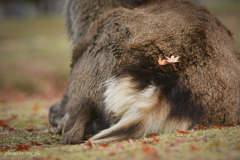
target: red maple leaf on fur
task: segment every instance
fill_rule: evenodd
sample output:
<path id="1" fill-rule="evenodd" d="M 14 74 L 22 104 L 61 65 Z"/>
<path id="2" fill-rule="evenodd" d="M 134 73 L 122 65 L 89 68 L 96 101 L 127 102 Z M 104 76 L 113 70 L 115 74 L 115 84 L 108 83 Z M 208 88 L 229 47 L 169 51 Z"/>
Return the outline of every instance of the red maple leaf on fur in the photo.
<path id="1" fill-rule="evenodd" d="M 158 61 L 159 65 L 164 65 L 168 64 L 167 59 L 163 59 L 162 61 L 161 57 L 160 55 Z"/>

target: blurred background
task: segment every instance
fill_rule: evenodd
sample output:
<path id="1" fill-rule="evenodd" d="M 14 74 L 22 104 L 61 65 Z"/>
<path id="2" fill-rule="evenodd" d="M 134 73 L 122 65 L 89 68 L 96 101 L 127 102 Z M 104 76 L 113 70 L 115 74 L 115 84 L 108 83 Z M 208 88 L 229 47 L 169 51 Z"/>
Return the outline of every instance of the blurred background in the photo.
<path id="1" fill-rule="evenodd" d="M 57 0 L 0 0 L 0 103 L 3 103 L 11 101 L 18 101 L 30 98 L 35 96 L 39 96 L 43 98 L 54 98 L 59 97 L 65 92 L 69 82 L 70 72 L 70 63 L 72 46 L 71 41 L 66 34 L 64 26 L 64 20 L 61 13 L 62 7 L 61 1 Z M 240 0 L 191 0 L 195 3 L 206 6 L 208 8 L 234 33 L 234 36 L 238 49 L 240 49 Z"/>

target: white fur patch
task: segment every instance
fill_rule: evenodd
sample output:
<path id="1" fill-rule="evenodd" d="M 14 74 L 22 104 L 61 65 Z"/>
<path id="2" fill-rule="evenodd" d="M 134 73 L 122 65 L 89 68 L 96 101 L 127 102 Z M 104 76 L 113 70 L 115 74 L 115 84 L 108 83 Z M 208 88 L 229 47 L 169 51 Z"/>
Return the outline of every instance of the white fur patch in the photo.
<path id="1" fill-rule="evenodd" d="M 112 125 L 113 124 L 114 124 L 119 120 L 129 115 L 131 115 L 131 120 L 134 117 L 138 118 L 144 113 L 138 113 L 138 110 L 141 108 L 152 106 L 157 103 L 157 96 L 156 92 L 157 88 L 151 85 L 146 89 L 140 92 L 138 92 L 134 89 L 135 85 L 131 81 L 131 77 L 127 77 L 120 79 L 114 77 L 107 81 L 105 85 L 107 88 L 104 94 L 105 99 L 104 103 L 106 108 L 105 108 L 109 118 L 111 118 Z"/>
<path id="2" fill-rule="evenodd" d="M 120 137 L 108 137 L 104 139 L 106 140 L 100 138 L 106 136 L 112 132 L 121 130 L 122 129 L 138 123 L 140 121 L 141 125 L 136 133 L 135 132 L 132 138 L 137 138 L 144 137 L 152 133 L 169 133 L 174 132 L 178 129 L 183 131 L 188 129 L 191 124 L 189 120 L 182 120 L 182 121 L 168 117 L 170 112 L 170 105 L 167 101 L 165 97 L 161 97 L 161 92 L 157 87 L 150 85 L 145 89 L 141 91 L 138 91 L 135 89 L 136 85 L 131 81 L 131 77 L 118 78 L 113 77 L 105 83 L 106 89 L 104 94 L 105 98 L 104 105 L 105 103 L 105 110 L 112 126 L 108 129 L 104 130 L 90 139 L 95 143 L 102 143 L 115 140 L 121 140 Z"/>

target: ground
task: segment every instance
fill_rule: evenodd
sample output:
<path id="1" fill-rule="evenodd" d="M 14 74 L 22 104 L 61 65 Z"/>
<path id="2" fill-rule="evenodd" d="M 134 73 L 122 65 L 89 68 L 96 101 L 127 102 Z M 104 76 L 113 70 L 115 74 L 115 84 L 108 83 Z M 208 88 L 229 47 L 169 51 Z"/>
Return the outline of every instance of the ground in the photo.
<path id="1" fill-rule="evenodd" d="M 63 20 L 60 16 L 50 15 L 51 16 L 42 15 L 37 17 L 25 19 L 5 19 L 1 20 L 0 31 L 0 159 L 33 159 L 37 160 L 46 159 L 94 159 L 127 159 L 125 160 L 165 159 L 169 160 L 174 159 L 203 160 L 207 159 L 220 160 L 230 159 L 235 160 L 240 159 L 240 126 L 232 126 L 225 128 L 218 126 L 210 126 L 190 131 L 186 134 L 177 132 L 170 134 L 152 135 L 147 138 L 113 143 L 101 145 L 82 144 L 78 145 L 63 145 L 62 141 L 60 136 L 55 134 L 56 128 L 51 127 L 48 121 L 48 112 L 49 106 L 55 102 L 60 100 L 68 85 L 69 81 L 71 51 L 72 47 L 70 41 L 65 33 Z M 215 4 L 205 3 L 217 16 L 234 34 L 237 46 L 240 50 L 240 21 L 239 17 L 240 11 L 240 2 L 234 1 L 224 1 L 224 3 Z"/>
<path id="2" fill-rule="evenodd" d="M 204 160 L 208 159 L 215 160 L 235 160 L 240 159 L 240 126 L 231 126 L 222 128 L 221 126 L 209 126 L 208 128 L 200 126 L 194 130 L 189 131 L 189 133 L 179 131 L 171 134 L 163 134 L 159 135 L 151 134 L 148 138 L 136 139 L 120 142 L 116 142 L 100 145 L 92 145 L 91 143 L 76 145 L 64 145 L 60 136 L 55 134 L 56 128 L 54 128 L 49 124 L 47 114 L 50 105 L 58 99 L 46 99 L 32 98 L 32 100 L 28 100 L 16 103 L 2 103 L 0 106 L 0 131 L 0 155 L 1 159 L 32 159 L 36 160 L 47 159 L 51 160 L 64 159 L 91 159 L 95 160 L 104 159 L 102 160 L 109 159 L 142 160 L 149 159 L 162 159 L 171 160 L 177 159 L 200 160 Z"/>

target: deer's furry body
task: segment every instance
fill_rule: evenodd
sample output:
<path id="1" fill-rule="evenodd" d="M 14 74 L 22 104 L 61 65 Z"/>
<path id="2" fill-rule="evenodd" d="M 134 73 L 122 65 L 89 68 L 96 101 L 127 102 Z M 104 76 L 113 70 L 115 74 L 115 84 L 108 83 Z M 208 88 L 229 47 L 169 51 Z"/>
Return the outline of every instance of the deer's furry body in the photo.
<path id="1" fill-rule="evenodd" d="M 151 133 L 170 133 L 178 130 L 188 130 L 197 124 L 206 125 L 227 125 L 240 122 L 240 68 L 239 53 L 236 48 L 231 32 L 207 9 L 182 0 L 172 0 L 164 2 L 160 2 L 132 10 L 121 8 L 110 11 L 92 24 L 84 37 L 76 47 L 73 53 L 71 79 L 68 94 L 67 110 L 68 116 L 63 124 L 63 139 L 65 143 L 81 143 L 85 136 L 91 132 L 88 126 L 97 120 L 105 124 L 105 129 L 91 138 L 92 143 L 104 143 L 112 141 L 143 137 Z M 171 64 L 159 67 L 157 62 L 158 57 L 180 56 L 179 63 L 175 63 L 175 67 Z"/>

